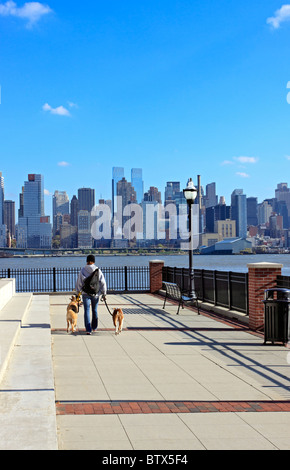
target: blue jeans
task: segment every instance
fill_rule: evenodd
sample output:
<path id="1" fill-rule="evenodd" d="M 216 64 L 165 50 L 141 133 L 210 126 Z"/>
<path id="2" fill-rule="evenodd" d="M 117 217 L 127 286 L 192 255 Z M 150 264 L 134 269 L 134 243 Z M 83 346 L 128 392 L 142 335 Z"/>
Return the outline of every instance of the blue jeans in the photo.
<path id="1" fill-rule="evenodd" d="M 84 319 L 85 327 L 87 332 L 91 332 L 92 330 L 96 330 L 98 326 L 98 316 L 97 309 L 99 300 L 99 296 L 91 296 L 87 294 L 83 294 L 82 297 L 84 308 Z M 90 314 L 90 305 L 92 305 L 92 321 L 91 323 Z"/>

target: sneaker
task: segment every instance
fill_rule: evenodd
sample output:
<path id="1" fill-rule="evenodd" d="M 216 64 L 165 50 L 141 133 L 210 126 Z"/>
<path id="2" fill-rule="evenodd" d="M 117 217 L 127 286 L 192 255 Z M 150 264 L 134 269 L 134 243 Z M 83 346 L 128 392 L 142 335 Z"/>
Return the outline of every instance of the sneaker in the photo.
<path id="1" fill-rule="evenodd" d="M 86 332 L 87 335 L 91 335 L 91 332 Z"/>

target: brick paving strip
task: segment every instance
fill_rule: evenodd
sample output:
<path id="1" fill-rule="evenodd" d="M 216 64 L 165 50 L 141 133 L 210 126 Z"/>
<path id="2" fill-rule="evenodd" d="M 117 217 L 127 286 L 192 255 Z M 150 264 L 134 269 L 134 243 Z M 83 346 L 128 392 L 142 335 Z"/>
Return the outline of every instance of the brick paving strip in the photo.
<path id="1" fill-rule="evenodd" d="M 87 415 L 126 414 L 181 413 L 240 412 L 290 412 L 290 401 L 195 401 L 113 401 L 109 402 L 91 401 L 86 402 L 56 402 L 56 415 Z"/>

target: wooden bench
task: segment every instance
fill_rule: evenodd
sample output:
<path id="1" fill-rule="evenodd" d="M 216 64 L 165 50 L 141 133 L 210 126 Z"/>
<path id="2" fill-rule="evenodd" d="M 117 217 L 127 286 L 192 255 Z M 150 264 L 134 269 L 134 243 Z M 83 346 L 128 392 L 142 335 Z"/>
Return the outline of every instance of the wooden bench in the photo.
<path id="1" fill-rule="evenodd" d="M 196 305 L 198 312 L 198 316 L 199 314 L 199 309 L 198 300 L 197 296 L 193 299 L 188 296 L 184 295 L 184 294 L 181 289 L 177 284 L 168 282 L 163 282 L 162 284 L 164 289 L 166 293 L 163 306 L 164 310 L 167 298 L 170 298 L 179 302 L 178 307 L 177 314 L 179 314 L 180 307 L 181 305 L 183 309 L 184 307 L 184 303 L 194 301 Z"/>

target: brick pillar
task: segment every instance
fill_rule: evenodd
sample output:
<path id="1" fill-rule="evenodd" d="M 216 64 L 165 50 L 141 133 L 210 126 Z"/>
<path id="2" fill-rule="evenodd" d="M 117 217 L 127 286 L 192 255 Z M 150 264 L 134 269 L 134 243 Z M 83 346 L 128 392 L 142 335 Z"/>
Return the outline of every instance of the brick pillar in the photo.
<path id="1" fill-rule="evenodd" d="M 156 292 L 162 288 L 162 269 L 164 265 L 164 261 L 156 260 L 154 260 L 149 262 L 150 274 L 150 292 L 152 293 Z"/>
<path id="2" fill-rule="evenodd" d="M 248 264 L 248 276 L 249 298 L 249 328 L 255 330 L 256 330 L 264 325 L 264 290 L 276 287 L 276 281 L 277 275 L 281 275 L 282 264 L 262 262 L 260 263 L 256 263 Z"/>

